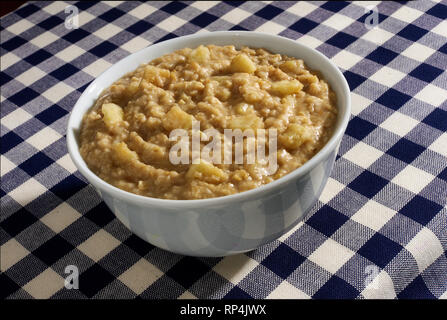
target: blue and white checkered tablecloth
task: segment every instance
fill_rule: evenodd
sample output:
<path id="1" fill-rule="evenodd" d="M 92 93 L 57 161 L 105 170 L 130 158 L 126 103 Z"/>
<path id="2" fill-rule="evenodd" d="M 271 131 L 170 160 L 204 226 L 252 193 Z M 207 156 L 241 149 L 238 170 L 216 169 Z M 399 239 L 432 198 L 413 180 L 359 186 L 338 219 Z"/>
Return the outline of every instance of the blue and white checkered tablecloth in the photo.
<path id="1" fill-rule="evenodd" d="M 1 252 L 0 296 L 6 298 L 359 298 L 447 298 L 447 2 L 423 0 L 405 3 L 389 2 L 148 2 L 29 2 L 1 19 Z M 169 253 L 144 242 L 127 230 L 111 213 L 94 190 L 78 172 L 67 154 L 65 134 L 68 115 L 82 92 L 92 80 L 108 67 L 129 54 L 156 42 L 183 35 L 216 30 L 253 30 L 282 35 L 317 49 L 338 65 L 348 80 L 352 93 L 352 115 L 330 179 L 319 201 L 306 220 L 281 238 L 252 252 L 224 258 L 192 258 Z M 79 289 L 64 288 L 67 266 L 79 268 Z M 67 29 L 64 22 L 69 13 L 64 11 L 69 4 L 78 8 L 79 29 Z M 364 22 L 372 17 L 366 5 L 376 6 L 380 24 L 372 29 Z"/>

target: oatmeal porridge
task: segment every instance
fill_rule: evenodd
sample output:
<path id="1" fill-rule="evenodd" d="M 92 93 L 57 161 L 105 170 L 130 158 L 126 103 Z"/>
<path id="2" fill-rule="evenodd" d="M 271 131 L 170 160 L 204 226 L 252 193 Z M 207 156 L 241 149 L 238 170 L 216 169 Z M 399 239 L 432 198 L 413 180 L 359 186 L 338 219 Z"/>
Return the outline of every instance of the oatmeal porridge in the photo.
<path id="1" fill-rule="evenodd" d="M 239 50 L 232 46 L 206 45 L 194 49 L 186 48 L 162 56 L 137 68 L 114 83 L 102 93 L 92 107 L 84 116 L 80 132 L 80 152 L 90 169 L 103 180 L 121 189 L 144 196 L 168 199 L 201 199 L 228 195 L 252 189 L 273 181 L 301 166 L 319 151 L 331 137 L 337 116 L 335 94 L 318 73 L 307 68 L 302 60 L 284 55 L 270 53 L 264 49 L 244 47 Z M 206 132 L 213 128 L 217 134 L 212 138 L 220 141 L 219 148 L 226 145 L 225 130 L 253 131 L 253 135 L 244 136 L 241 142 L 243 153 L 247 158 L 248 142 L 253 141 L 274 157 L 276 166 L 274 172 L 267 170 L 268 163 L 263 159 L 258 159 L 253 162 L 192 160 L 194 152 L 188 155 L 188 162 L 173 163 L 170 153 L 179 142 L 170 135 L 175 130 L 182 129 L 187 133 L 186 142 L 194 136 L 193 123 L 199 124 L 200 150 L 204 150 L 211 140 Z M 270 131 L 275 130 L 275 149 L 270 145 Z M 258 132 L 264 129 L 269 133 L 263 136 Z M 230 151 L 235 151 L 238 145 L 231 145 Z M 230 160 L 234 160 L 235 153 L 230 153 Z M 226 150 L 221 156 L 229 155 Z"/>

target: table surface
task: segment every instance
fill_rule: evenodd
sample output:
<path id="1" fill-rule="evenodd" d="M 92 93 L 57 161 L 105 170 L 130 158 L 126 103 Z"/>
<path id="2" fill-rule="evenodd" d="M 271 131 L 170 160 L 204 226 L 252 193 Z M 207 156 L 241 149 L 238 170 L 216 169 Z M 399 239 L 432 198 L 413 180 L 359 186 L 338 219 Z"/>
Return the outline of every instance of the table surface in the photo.
<path id="1" fill-rule="evenodd" d="M 447 3 L 424 0 L 405 3 L 387 2 L 298 2 L 152 2 L 148 3 L 130 2 L 30 2 L 1 18 L 1 255 L 0 296 L 11 298 L 330 298 L 447 298 L 447 225 L 446 208 L 447 184 Z M 192 258 L 166 252 L 141 240 L 126 229 L 114 216 L 74 166 L 67 153 L 65 133 L 69 113 L 86 86 L 105 69 L 126 56 L 156 42 L 183 35 L 217 30 L 253 30 L 281 35 L 296 40 L 325 54 L 343 71 L 352 91 L 352 117 L 342 142 L 332 174 L 318 202 L 306 219 L 281 238 L 254 251 L 224 258 Z M 79 29 L 67 29 L 64 23 L 68 4 L 78 7 Z M 64 288 L 64 279 L 70 275 L 73 266 L 80 272 L 79 288 Z M 371 29 L 374 13 L 364 8 L 371 4 L 377 9 L 379 24 Z"/>
<path id="2" fill-rule="evenodd" d="M 1 17 L 13 11 L 18 8 L 25 3 L 27 2 L 25 1 L 7 1 L 7 0 L 3 2 L 1 7 L 0 8 L 0 17 Z"/>

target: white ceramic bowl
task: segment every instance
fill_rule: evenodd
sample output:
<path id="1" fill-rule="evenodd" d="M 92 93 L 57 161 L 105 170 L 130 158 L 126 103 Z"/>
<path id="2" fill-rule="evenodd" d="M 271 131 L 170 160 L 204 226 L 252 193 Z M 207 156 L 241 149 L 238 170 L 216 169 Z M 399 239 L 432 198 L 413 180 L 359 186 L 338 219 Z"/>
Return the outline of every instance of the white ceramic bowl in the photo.
<path id="1" fill-rule="evenodd" d="M 350 93 L 348 85 L 343 75 L 334 64 L 319 52 L 287 38 L 268 34 L 242 31 L 216 32 L 179 37 L 150 46 L 126 57 L 108 69 L 89 85 L 77 102 L 70 115 L 67 131 L 67 142 L 69 154 L 78 169 L 97 190 L 108 206 L 122 223 L 138 236 L 158 247 L 177 253 L 194 256 L 222 256 L 249 251 L 276 239 L 288 231 L 301 221 L 316 202 L 329 176 L 343 135 L 348 123 L 350 112 Z M 103 181 L 89 169 L 80 154 L 77 136 L 84 113 L 89 109 L 102 91 L 125 74 L 134 70 L 141 64 L 152 60 L 160 56 L 185 47 L 196 47 L 201 44 L 230 45 L 256 47 L 264 48 L 272 52 L 303 59 L 309 67 L 320 71 L 336 93 L 339 113 L 334 134 L 325 146 L 312 158 L 301 167 L 275 181 L 249 191 L 223 197 L 200 200 L 169 200 L 145 197 L 121 190 Z"/>

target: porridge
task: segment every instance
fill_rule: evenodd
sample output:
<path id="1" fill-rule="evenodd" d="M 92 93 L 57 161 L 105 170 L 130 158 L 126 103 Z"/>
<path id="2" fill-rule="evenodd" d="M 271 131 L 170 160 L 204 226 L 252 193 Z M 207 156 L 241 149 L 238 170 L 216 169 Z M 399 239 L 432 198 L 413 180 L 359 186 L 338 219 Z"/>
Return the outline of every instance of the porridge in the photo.
<path id="1" fill-rule="evenodd" d="M 93 106 L 84 116 L 80 132 L 80 152 L 90 169 L 103 180 L 121 189 L 144 196 L 168 199 L 201 199 L 228 195 L 252 189 L 280 178 L 302 165 L 318 152 L 331 137 L 337 116 L 335 94 L 317 72 L 308 69 L 302 60 L 258 49 L 246 47 L 238 50 L 233 46 L 206 45 L 194 49 L 186 48 L 162 56 L 138 67 L 135 71 L 127 74 L 103 91 Z M 237 143 L 224 151 L 218 160 L 229 154 L 232 161 L 225 161 L 193 160 L 194 151 L 187 157 L 190 161 L 173 164 L 170 152 L 179 142 L 170 135 L 175 130 L 182 129 L 187 132 L 186 143 L 194 136 L 193 123 L 199 124 L 200 152 L 212 141 L 206 130 L 215 129 L 214 139 L 219 140 L 219 150 L 228 145 L 224 138 L 228 129 L 244 132 L 251 129 L 254 134 L 243 136 L 241 150 L 247 159 L 249 141 L 254 141 L 257 146 L 262 146 L 267 154 L 274 156 L 275 170 L 267 170 L 269 164 L 263 159 L 258 159 L 253 162 L 234 161 Z M 274 150 L 270 142 L 273 128 L 275 133 Z M 259 133 L 264 129 L 268 134 L 263 136 Z"/>

